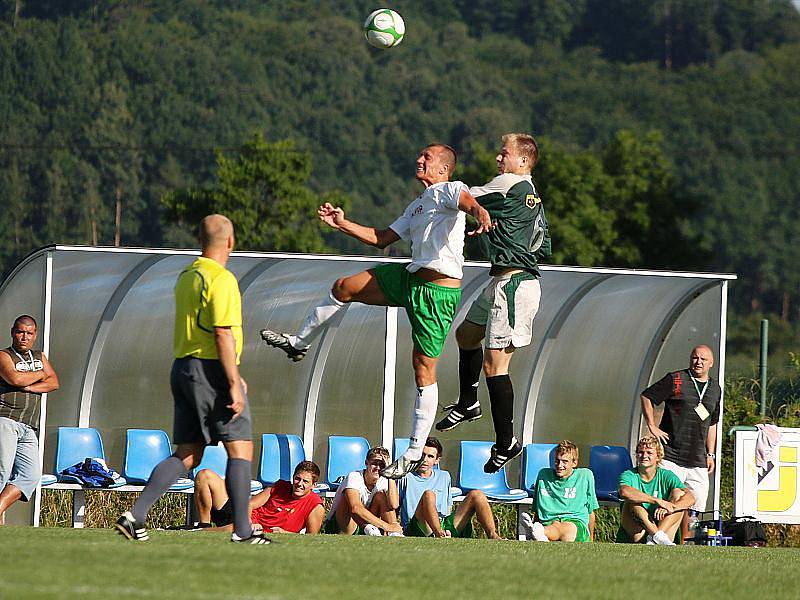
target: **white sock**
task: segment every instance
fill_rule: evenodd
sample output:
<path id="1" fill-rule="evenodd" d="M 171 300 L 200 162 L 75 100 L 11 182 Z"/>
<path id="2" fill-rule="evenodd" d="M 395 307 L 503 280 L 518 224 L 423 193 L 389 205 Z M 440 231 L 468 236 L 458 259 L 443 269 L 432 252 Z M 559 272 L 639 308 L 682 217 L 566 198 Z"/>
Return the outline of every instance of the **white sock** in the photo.
<path id="1" fill-rule="evenodd" d="M 532 526 L 532 532 L 533 536 L 536 541 L 544 542 L 548 542 L 550 541 L 545 532 L 544 527 L 542 523 L 537 521 Z"/>
<path id="2" fill-rule="evenodd" d="M 337 300 L 330 292 L 328 298 L 310 312 L 299 331 L 294 336 L 288 336 L 290 344 L 297 349 L 304 349 L 309 347 L 311 342 L 319 335 L 321 326 L 324 326 L 344 308 L 347 304 Z"/>
<path id="3" fill-rule="evenodd" d="M 435 383 L 430 385 L 422 387 L 418 387 L 409 446 L 404 455 L 408 460 L 420 460 L 423 448 L 434 422 L 438 405 L 438 385 Z"/>
<path id="4" fill-rule="evenodd" d="M 652 537 L 653 542 L 658 545 L 675 545 L 669 537 L 664 531 L 658 530 Z"/>

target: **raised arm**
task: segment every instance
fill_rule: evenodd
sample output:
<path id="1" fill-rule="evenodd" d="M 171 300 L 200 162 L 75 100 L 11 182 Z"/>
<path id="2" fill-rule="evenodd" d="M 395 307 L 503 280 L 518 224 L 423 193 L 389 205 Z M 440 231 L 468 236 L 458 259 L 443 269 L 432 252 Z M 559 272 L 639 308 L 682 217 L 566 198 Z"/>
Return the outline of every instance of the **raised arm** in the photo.
<path id="1" fill-rule="evenodd" d="M 490 216 L 487 210 L 482 207 L 473 196 L 469 192 L 465 186 L 461 192 L 459 199 L 458 209 L 472 216 L 478 223 L 478 227 L 467 235 L 472 236 L 479 235 L 490 231 L 493 227 Z"/>
<path id="2" fill-rule="evenodd" d="M 318 211 L 319 219 L 329 226 L 346 234 L 366 244 L 382 249 L 399 240 L 400 236 L 391 228 L 379 229 L 364 226 L 345 218 L 344 210 L 339 207 L 335 207 L 328 202 L 319 207 Z"/>

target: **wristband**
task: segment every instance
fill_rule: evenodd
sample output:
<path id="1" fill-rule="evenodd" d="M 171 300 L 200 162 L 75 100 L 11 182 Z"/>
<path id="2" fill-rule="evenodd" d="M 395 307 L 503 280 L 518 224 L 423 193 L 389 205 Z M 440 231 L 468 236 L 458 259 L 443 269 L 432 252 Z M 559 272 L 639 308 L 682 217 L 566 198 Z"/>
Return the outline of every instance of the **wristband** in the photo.
<path id="1" fill-rule="evenodd" d="M 710 452 L 706 454 L 706 456 L 711 458 L 715 458 L 715 453 L 710 453 Z"/>

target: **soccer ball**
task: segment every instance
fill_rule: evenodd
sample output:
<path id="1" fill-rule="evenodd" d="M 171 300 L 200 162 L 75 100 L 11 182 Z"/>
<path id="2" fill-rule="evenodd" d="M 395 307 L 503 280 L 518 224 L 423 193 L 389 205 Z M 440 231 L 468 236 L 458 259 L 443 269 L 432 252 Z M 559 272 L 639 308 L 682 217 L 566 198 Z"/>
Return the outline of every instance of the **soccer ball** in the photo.
<path id="1" fill-rule="evenodd" d="M 386 49 L 400 44 L 403 39 L 405 31 L 405 25 L 401 16 L 395 11 L 388 9 L 378 9 L 371 13 L 367 18 L 364 24 L 364 31 L 366 39 L 369 44 L 377 48 Z"/>

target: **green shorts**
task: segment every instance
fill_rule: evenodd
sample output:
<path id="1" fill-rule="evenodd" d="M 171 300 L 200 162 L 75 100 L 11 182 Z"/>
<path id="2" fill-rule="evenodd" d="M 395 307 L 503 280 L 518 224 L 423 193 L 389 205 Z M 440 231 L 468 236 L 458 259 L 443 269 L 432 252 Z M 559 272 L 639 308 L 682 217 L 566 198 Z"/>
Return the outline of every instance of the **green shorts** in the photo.
<path id="1" fill-rule="evenodd" d="M 321 532 L 325 534 L 337 534 L 341 533 L 337 520 L 336 520 L 335 516 L 324 522 L 322 527 Z M 363 533 L 362 528 L 358 525 L 352 535 L 362 535 Z"/>
<path id="2" fill-rule="evenodd" d="M 473 529 L 471 519 L 465 524 L 461 531 L 457 530 L 454 524 L 455 514 L 454 510 L 449 516 L 440 519 L 441 526 L 444 531 L 450 532 L 452 538 L 473 538 Z M 422 524 L 413 516 L 406 526 L 406 535 L 410 537 L 429 537 L 433 535 L 426 533 L 427 527 Z"/>
<path id="3" fill-rule="evenodd" d="M 555 519 L 558 521 L 571 523 L 575 525 L 577 529 L 576 537 L 575 542 L 587 543 L 591 541 L 590 534 L 587 525 L 578 519 L 573 519 L 566 518 L 562 519 Z M 548 525 L 554 521 L 551 521 L 547 523 L 543 523 L 543 525 Z"/>
<path id="4" fill-rule="evenodd" d="M 440 355 L 457 310 L 461 296 L 461 289 L 447 287 L 426 281 L 406 270 L 406 263 L 388 263 L 371 269 L 390 306 L 404 307 L 411 323 L 413 346 L 424 355 L 434 358 Z"/>

